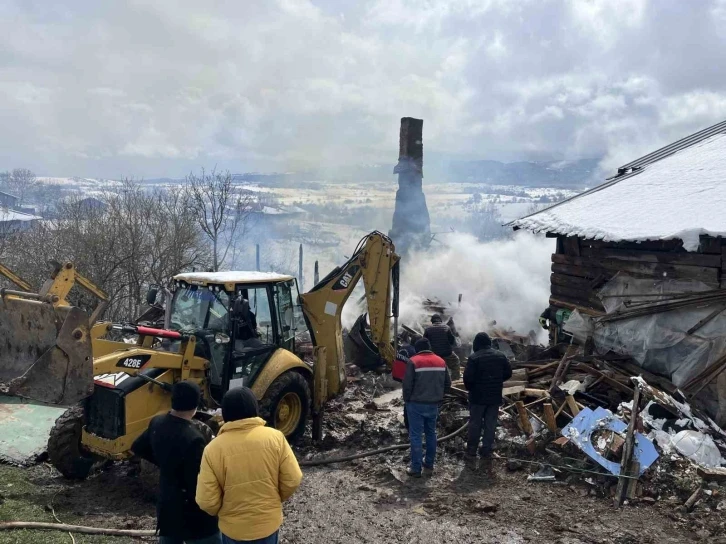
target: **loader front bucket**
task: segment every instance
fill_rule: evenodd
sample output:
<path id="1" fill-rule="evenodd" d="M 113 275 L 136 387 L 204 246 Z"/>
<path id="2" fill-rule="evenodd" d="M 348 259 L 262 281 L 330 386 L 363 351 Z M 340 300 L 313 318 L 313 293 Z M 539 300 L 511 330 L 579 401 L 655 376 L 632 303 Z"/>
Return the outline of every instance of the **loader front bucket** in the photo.
<path id="1" fill-rule="evenodd" d="M 41 300 L 37 295 L 27 294 L 35 300 L 19 296 L 9 296 L 4 293 L 0 298 L 0 393 L 30 399 L 49 404 L 72 405 L 89 396 L 93 390 L 92 346 L 89 331 L 89 319 L 86 313 L 75 306 L 55 307 L 51 302 Z"/>

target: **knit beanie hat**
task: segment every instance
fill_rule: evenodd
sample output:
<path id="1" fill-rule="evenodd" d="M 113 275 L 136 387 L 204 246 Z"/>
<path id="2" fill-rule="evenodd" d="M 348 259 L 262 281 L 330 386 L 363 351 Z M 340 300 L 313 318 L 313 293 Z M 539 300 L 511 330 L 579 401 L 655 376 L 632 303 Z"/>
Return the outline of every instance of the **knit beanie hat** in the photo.
<path id="1" fill-rule="evenodd" d="M 172 387 L 172 393 L 171 406 L 173 410 L 180 411 L 190 411 L 198 408 L 201 396 L 201 391 L 199 387 L 196 383 L 188 381 L 181 381 L 176 383 Z"/>
<path id="2" fill-rule="evenodd" d="M 416 340 L 415 345 L 416 352 L 419 353 L 423 351 L 431 351 L 431 346 L 429 340 L 426 338 L 420 338 Z"/>
<path id="3" fill-rule="evenodd" d="M 229 422 L 248 418 L 257 417 L 259 413 L 257 400 L 253 392 L 248 387 L 237 387 L 229 390 L 224 396 L 222 400 L 222 414 L 225 422 Z"/>

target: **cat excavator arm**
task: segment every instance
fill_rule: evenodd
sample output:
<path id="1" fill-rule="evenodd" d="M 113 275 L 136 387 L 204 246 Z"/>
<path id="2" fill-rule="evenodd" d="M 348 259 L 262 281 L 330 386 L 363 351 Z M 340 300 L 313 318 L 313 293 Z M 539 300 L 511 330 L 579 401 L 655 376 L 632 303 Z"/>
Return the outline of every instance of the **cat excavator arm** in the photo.
<path id="1" fill-rule="evenodd" d="M 361 279 L 364 285 L 370 325 L 370 335 L 364 333 L 368 347 L 367 366 L 391 365 L 395 355 L 391 340 L 391 318 L 398 316 L 398 276 L 400 257 L 396 254 L 394 245 L 389 237 L 377 231 L 369 234 L 360 241 L 354 253 L 345 264 L 334 269 L 310 291 L 301 295 L 302 309 L 316 349 L 316 358 L 314 374 L 314 413 L 321 411 L 324 402 L 338 395 L 345 389 L 346 381 L 341 316 L 344 305 Z"/>

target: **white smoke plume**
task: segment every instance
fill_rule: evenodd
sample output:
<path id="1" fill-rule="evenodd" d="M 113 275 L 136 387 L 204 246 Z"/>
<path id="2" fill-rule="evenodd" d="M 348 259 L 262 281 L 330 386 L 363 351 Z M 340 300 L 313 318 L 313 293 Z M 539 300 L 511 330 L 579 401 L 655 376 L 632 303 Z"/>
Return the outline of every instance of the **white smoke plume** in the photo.
<path id="1" fill-rule="evenodd" d="M 520 231 L 511 239 L 483 243 L 466 234 L 455 234 L 445 238 L 443 247 L 414 254 L 404 259 L 401 266 L 401 299 L 399 324 L 427 323 L 431 312 L 424 309 L 422 302 L 426 299 L 438 299 L 450 309 L 462 338 L 469 338 L 481 331 L 491 331 L 490 323 L 495 320 L 497 328 L 511 329 L 524 336 L 534 329 L 541 341 L 546 340 L 546 332 L 539 326 L 538 317 L 548 304 L 551 254 L 554 250 L 554 240 Z M 462 294 L 462 303 L 458 304 L 458 295 Z"/>

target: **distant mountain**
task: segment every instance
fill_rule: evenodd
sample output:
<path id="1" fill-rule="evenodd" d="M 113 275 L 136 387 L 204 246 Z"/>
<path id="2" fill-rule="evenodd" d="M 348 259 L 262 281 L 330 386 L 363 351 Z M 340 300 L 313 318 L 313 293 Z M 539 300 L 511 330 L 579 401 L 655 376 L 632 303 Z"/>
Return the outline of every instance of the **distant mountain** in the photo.
<path id="1" fill-rule="evenodd" d="M 481 183 L 503 185 L 513 185 L 535 187 L 569 187 L 585 185 L 591 183 L 596 175 L 599 159 L 583 159 L 572 161 L 522 162 L 505 163 L 491 160 L 453 161 L 437 165 L 433 165 L 428 170 L 424 165 L 424 173 L 426 177 L 433 177 L 444 179 L 449 182 L 470 183 Z"/>
<path id="2" fill-rule="evenodd" d="M 425 183 L 479 183 L 493 185 L 514 185 L 532 187 L 577 187 L 592 184 L 596 175 L 599 159 L 585 159 L 569 161 L 517 162 L 507 163 L 491 160 L 442 160 L 437 158 L 427 162 L 424 158 L 424 171 Z M 277 173 L 246 173 L 233 175 L 236 182 L 258 183 L 272 187 L 286 187 L 305 182 L 349 183 L 394 180 L 393 165 L 357 165 L 332 169 L 324 168 L 297 172 Z"/>

